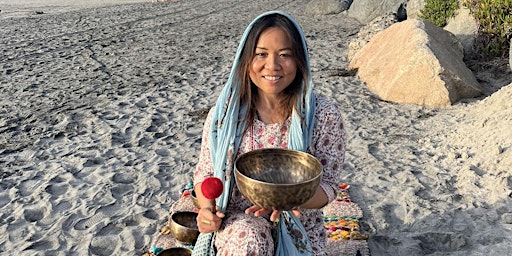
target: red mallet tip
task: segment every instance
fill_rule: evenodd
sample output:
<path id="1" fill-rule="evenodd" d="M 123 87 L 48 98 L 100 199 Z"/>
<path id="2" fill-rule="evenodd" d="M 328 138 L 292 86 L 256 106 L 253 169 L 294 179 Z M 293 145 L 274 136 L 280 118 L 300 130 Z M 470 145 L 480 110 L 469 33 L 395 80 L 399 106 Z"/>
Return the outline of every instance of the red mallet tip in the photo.
<path id="1" fill-rule="evenodd" d="M 208 177 L 202 182 L 201 187 L 201 191 L 204 196 L 208 199 L 212 200 L 215 199 L 221 195 L 223 191 L 223 185 L 222 181 L 218 178 L 214 177 Z"/>

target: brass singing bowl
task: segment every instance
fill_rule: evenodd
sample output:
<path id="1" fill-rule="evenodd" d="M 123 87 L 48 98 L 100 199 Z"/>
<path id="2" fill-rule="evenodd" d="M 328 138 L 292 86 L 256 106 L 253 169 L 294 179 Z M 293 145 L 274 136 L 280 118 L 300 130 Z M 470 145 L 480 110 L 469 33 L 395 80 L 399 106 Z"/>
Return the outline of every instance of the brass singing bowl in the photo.
<path id="1" fill-rule="evenodd" d="M 193 251 L 187 248 L 175 247 L 173 247 L 162 251 L 157 254 L 157 256 L 191 256 Z"/>
<path id="2" fill-rule="evenodd" d="M 186 211 L 179 211 L 172 214 L 170 220 L 170 229 L 171 233 L 176 240 L 185 244 L 195 244 L 200 232 L 199 232 L 196 219 L 198 215 L 196 212 Z"/>
<path id="3" fill-rule="evenodd" d="M 241 155 L 235 160 L 235 180 L 238 188 L 243 195 L 255 205 L 259 206 L 266 209 L 272 209 L 286 211 L 301 205 L 309 200 L 315 193 L 322 179 L 322 167 L 320 162 L 313 156 L 304 152 L 287 149 L 270 148 L 266 149 L 260 149 L 248 152 Z"/>
<path id="4" fill-rule="evenodd" d="M 191 197 L 193 204 L 196 209 L 200 209 L 200 206 L 198 200 L 196 196 L 196 194 L 194 190 L 192 190 L 191 195 Z"/>

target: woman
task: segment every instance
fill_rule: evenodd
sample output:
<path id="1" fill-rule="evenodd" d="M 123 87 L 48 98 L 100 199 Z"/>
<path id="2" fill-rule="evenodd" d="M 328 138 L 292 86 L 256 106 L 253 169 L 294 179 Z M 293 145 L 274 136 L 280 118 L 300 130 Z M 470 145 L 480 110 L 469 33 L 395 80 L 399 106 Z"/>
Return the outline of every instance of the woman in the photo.
<path id="1" fill-rule="evenodd" d="M 262 148 L 287 148 L 305 151 L 313 155 L 321 161 L 324 172 L 321 183 L 313 198 L 292 212 L 298 217 L 307 235 L 307 253 L 315 255 L 323 255 L 326 241 L 321 208 L 335 199 L 340 171 L 343 165 L 345 146 L 345 134 L 342 120 L 338 109 L 326 99 L 313 95 L 312 84 L 305 37 L 300 27 L 292 17 L 283 12 L 268 12 L 259 16 L 248 26 L 241 40 L 229 79 L 205 122 L 200 157 L 194 176 L 194 188 L 201 207 L 198 214 L 197 222 L 201 235 L 194 249 L 194 255 L 201 255 L 200 249 L 203 238 L 208 234 L 217 255 L 274 255 L 275 239 L 273 235 L 274 221 L 280 216 L 280 212 L 255 206 L 242 196 L 234 184 L 233 171 L 234 159 L 243 153 Z M 217 211 L 212 213 L 212 200 L 205 199 L 200 188 L 202 180 L 213 175 L 224 181 L 224 192 L 217 200 Z"/>

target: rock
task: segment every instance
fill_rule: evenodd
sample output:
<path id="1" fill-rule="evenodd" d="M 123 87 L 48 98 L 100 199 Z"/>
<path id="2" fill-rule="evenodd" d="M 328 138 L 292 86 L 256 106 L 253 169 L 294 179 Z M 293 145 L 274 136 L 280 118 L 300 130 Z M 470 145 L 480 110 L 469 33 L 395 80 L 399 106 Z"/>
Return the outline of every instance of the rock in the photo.
<path id="1" fill-rule="evenodd" d="M 383 30 L 387 28 L 398 21 L 395 14 L 389 13 L 384 15 L 383 15 L 376 18 L 361 28 L 354 39 L 351 40 L 349 44 L 348 59 L 351 60 L 357 51 L 359 51 L 363 46 L 367 44 L 374 35 Z"/>
<path id="2" fill-rule="evenodd" d="M 407 11 L 403 3 L 401 3 L 396 13 L 396 17 L 398 22 L 399 22 L 403 21 L 407 19 Z"/>
<path id="3" fill-rule="evenodd" d="M 464 59 L 468 60 L 473 58 L 473 48 L 475 44 L 476 38 L 478 34 L 478 23 L 476 19 L 470 14 L 470 10 L 462 6 L 457 12 L 456 16 L 448 20 L 446 25 L 444 29 L 453 33 L 462 44 L 464 49 Z"/>
<path id="4" fill-rule="evenodd" d="M 512 37 L 509 44 L 509 67 L 512 71 Z"/>
<path id="5" fill-rule="evenodd" d="M 425 4 L 425 0 L 409 0 L 407 4 L 406 3 L 406 8 L 408 16 L 408 18 L 418 18 L 421 14 L 421 10 L 424 8 Z"/>
<path id="6" fill-rule="evenodd" d="M 503 213 L 501 217 L 503 221 L 507 224 L 512 224 L 512 213 Z"/>
<path id="7" fill-rule="evenodd" d="M 337 14 L 342 12 L 348 10 L 353 1 L 354 0 L 311 0 L 306 6 L 305 13 L 311 16 L 322 15 Z"/>
<path id="8" fill-rule="evenodd" d="M 463 61 L 463 48 L 461 44 L 453 34 L 422 19 L 409 19 L 402 22 L 393 24 L 388 28 L 378 33 L 362 48 L 354 56 L 349 65 L 350 69 L 358 69 L 358 77 L 367 84 L 368 88 L 384 100 L 400 103 L 404 103 L 435 107 L 448 106 L 463 98 L 475 97 L 481 94 L 482 90 L 473 73 L 465 65 Z"/>
<path id="9" fill-rule="evenodd" d="M 390 0 L 386 1 L 376 0 L 359 0 L 353 2 L 350 7 L 348 11 L 348 16 L 357 19 L 361 24 L 366 24 L 376 18 L 385 14 L 390 13 L 397 13 L 400 7 L 406 0 Z"/>

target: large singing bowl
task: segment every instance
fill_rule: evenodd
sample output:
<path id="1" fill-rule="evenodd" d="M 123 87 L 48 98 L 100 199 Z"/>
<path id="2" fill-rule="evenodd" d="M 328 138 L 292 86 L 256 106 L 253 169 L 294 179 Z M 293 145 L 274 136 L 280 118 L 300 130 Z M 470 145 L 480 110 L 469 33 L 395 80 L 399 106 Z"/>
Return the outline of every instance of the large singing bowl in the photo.
<path id="1" fill-rule="evenodd" d="M 286 211 L 301 205 L 310 199 L 315 193 L 322 178 L 322 167 L 319 161 L 313 156 L 307 153 L 295 150 L 272 148 L 251 151 L 241 155 L 235 160 L 235 179 L 238 188 L 243 195 L 254 204 L 263 208 Z"/>
<path id="2" fill-rule="evenodd" d="M 172 214 L 170 220 L 170 227 L 171 233 L 175 239 L 182 243 L 189 244 L 195 244 L 200 232 L 199 232 L 196 219 L 198 215 L 197 213 L 188 211 L 179 211 Z"/>

